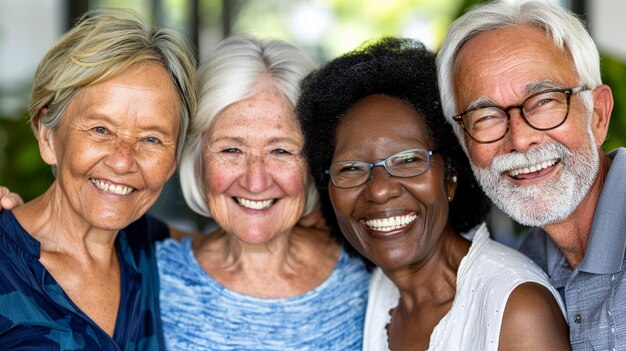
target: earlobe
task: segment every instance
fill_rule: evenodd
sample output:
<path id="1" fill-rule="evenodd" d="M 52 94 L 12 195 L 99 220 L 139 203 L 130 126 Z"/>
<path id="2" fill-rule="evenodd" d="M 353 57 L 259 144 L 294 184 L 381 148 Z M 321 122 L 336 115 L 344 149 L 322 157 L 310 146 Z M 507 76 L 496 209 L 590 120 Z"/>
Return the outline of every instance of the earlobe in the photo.
<path id="1" fill-rule="evenodd" d="M 457 184 L 457 177 L 456 172 L 453 171 L 449 177 L 448 176 L 447 187 L 447 191 L 448 201 L 451 202 L 454 198 L 456 192 Z"/>
<path id="2" fill-rule="evenodd" d="M 54 134 L 52 130 L 44 126 L 42 121 L 44 116 L 48 110 L 47 108 L 43 108 L 39 113 L 37 123 L 37 133 L 40 153 L 42 158 L 44 162 L 51 166 L 56 165 L 56 155 L 54 145 Z"/>
<path id="3" fill-rule="evenodd" d="M 608 130 L 612 111 L 614 103 L 611 88 L 604 84 L 594 89 L 593 93 L 593 99 L 594 103 L 593 107 L 592 124 L 592 129 L 598 145 L 602 145 L 605 140 Z"/>

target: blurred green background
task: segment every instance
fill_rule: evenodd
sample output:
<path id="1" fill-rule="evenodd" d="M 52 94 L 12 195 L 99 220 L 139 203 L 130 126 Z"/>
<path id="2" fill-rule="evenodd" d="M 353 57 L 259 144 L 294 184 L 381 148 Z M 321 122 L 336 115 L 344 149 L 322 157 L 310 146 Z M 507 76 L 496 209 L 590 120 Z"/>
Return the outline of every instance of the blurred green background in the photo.
<path id="1" fill-rule="evenodd" d="M 448 24 L 468 8 L 483 1 L 469 0 L 227 0 L 31 0 L 27 2 L 0 2 L 0 32 L 0 72 L 11 69 L 8 59 L 26 49 L 31 37 L 37 34 L 37 28 L 29 25 L 30 32 L 19 33 L 15 25 L 8 24 L 10 20 L 37 23 L 37 1 L 53 12 L 38 10 L 42 14 L 56 16 L 56 36 L 69 29 L 76 18 L 90 8 L 101 7 L 118 7 L 133 8 L 157 25 L 174 27 L 186 33 L 196 45 L 200 62 L 220 38 L 235 32 L 252 32 L 259 35 L 284 39 L 301 46 L 316 60 L 321 63 L 357 46 L 365 40 L 386 35 L 396 35 L 417 38 L 433 50 L 437 49 Z M 28 124 L 26 111 L 31 79 L 35 69 L 34 63 L 28 74 L 20 80 L 7 83 L 0 74 L 0 183 L 19 193 L 27 201 L 47 190 L 53 178 L 50 168 L 41 161 L 36 141 Z M 613 88 L 615 103 L 608 138 L 603 146 L 607 151 L 626 144 L 626 59 L 618 54 L 607 52 L 601 48 L 603 81 Z M 174 207 L 180 212 L 172 216 L 191 216 L 180 197 L 176 178 L 174 179 L 156 207 L 165 218 L 175 212 L 170 209 Z M 592 36 L 600 33 L 595 31 L 594 22 L 601 23 L 605 18 L 593 17 L 594 7 L 602 3 L 589 0 L 556 1 L 579 14 L 589 23 Z M 33 62 L 38 62 L 47 47 L 38 47 Z M 15 11 L 29 18 L 13 19 Z M 12 37 L 17 47 L 8 45 Z M 620 0 L 602 0 L 615 3 Z M 192 221 L 201 221 L 196 217 Z M 47 46 L 52 45 L 53 38 Z"/>

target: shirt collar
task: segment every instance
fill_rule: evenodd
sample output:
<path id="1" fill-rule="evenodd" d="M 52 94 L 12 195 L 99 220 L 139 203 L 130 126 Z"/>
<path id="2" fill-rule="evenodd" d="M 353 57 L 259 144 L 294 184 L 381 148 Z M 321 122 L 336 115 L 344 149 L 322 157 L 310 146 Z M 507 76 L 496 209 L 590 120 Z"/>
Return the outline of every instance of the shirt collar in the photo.
<path id="1" fill-rule="evenodd" d="M 559 249 L 543 229 L 537 228 L 545 234 L 546 241 L 547 261 L 546 260 L 547 268 L 547 274 L 552 285 L 557 289 L 565 286 L 571 275 L 573 270 L 566 261 L 565 257 Z"/>
<path id="2" fill-rule="evenodd" d="M 609 274 L 619 272 L 622 267 L 626 246 L 626 183 L 623 178 L 626 173 L 626 148 L 619 148 L 606 156 L 614 160 L 608 171 L 600 197 L 595 210 L 593 221 L 585 255 L 577 270 L 598 274 Z"/>

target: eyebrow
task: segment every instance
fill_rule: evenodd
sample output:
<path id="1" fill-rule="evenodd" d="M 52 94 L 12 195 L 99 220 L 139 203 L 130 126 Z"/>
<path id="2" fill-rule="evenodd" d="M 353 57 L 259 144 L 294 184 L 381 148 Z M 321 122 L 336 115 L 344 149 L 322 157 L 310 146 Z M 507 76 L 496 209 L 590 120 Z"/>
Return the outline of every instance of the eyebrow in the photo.
<path id="1" fill-rule="evenodd" d="M 546 90 L 551 89 L 559 89 L 563 88 L 562 85 L 552 81 L 546 80 L 538 80 L 527 83 L 524 89 L 527 96 L 536 93 Z M 473 101 L 469 104 L 465 110 L 469 110 L 473 109 L 477 107 L 486 106 L 502 106 L 496 102 L 492 99 L 487 97 L 482 97 Z"/>
<path id="2" fill-rule="evenodd" d="M 289 137 L 274 137 L 269 140 L 268 144 L 272 145 L 274 144 L 283 143 L 287 143 L 295 145 L 300 145 L 301 143 L 297 139 Z"/>
<path id="3" fill-rule="evenodd" d="M 231 142 L 235 143 L 239 145 L 246 145 L 248 140 L 248 139 L 244 137 L 222 136 L 218 136 L 217 138 L 211 139 L 207 141 L 209 145 L 214 144 L 220 142 Z M 281 143 L 286 143 L 290 144 L 294 146 L 302 147 L 301 143 L 296 140 L 292 138 L 284 137 L 273 137 L 267 141 L 266 145 L 273 145 Z"/>

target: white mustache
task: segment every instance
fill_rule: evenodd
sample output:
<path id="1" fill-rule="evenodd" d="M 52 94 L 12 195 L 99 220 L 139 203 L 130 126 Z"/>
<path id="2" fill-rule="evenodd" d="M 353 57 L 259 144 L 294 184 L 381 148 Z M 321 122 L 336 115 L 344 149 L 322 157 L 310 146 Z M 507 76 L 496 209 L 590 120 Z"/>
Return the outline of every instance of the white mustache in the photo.
<path id="1" fill-rule="evenodd" d="M 557 142 L 538 146 L 528 149 L 525 153 L 513 152 L 507 154 L 495 156 L 489 168 L 494 172 L 501 173 L 516 169 L 527 167 L 540 163 L 557 159 L 566 160 L 573 154 L 562 144 Z"/>

